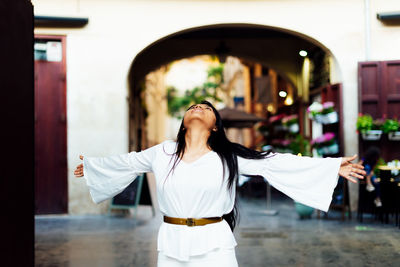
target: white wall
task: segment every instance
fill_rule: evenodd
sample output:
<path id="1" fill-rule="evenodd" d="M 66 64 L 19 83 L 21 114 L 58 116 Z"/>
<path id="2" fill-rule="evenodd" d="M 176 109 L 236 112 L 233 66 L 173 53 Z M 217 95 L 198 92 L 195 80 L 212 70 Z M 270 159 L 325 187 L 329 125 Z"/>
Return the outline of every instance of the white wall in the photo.
<path id="1" fill-rule="evenodd" d="M 68 148 L 70 213 L 99 213 L 105 211 L 105 205 L 94 205 L 91 201 L 82 180 L 76 180 L 73 176 L 73 168 L 79 163 L 78 155 L 97 156 L 128 152 L 128 121 L 127 88 L 126 79 L 130 64 L 137 53 L 153 42 L 168 35 L 188 28 L 221 23 L 250 23 L 287 29 L 309 37 L 325 46 L 333 55 L 343 83 L 345 95 L 343 100 L 345 113 L 344 124 L 346 154 L 350 155 L 357 151 L 357 137 L 355 131 L 355 122 L 357 115 L 357 62 L 365 59 L 364 0 L 320 0 L 222 1 L 173 1 L 161 0 L 157 1 L 113 0 L 104 1 L 82 0 L 33 0 L 35 15 L 72 16 L 89 17 L 89 25 L 80 29 L 51 29 L 37 28 L 34 33 L 47 34 L 67 34 L 67 100 L 68 122 Z M 400 59 L 400 26 L 385 26 L 375 18 L 377 12 L 400 10 L 398 0 L 371 0 L 371 58 L 375 60 Z"/>

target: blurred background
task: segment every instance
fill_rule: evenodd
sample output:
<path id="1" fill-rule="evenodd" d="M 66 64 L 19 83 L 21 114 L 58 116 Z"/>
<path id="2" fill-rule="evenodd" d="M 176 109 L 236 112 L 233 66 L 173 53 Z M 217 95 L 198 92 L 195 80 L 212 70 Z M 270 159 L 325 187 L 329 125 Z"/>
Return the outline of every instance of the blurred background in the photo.
<path id="1" fill-rule="evenodd" d="M 356 184 L 349 184 L 341 178 L 335 191 L 330 212 L 326 214 L 292 201 L 269 186 L 263 177 L 240 177 L 238 188 L 244 209 L 243 225 L 238 229 L 239 261 L 244 266 L 333 265 L 343 265 L 359 252 L 363 242 L 376 242 L 376 238 L 363 235 L 373 233 L 383 242 L 386 238 L 399 237 L 400 187 L 399 173 L 400 167 L 400 1 L 354 0 L 217 1 L 55 0 L 31 0 L 34 8 L 35 154 L 35 207 L 37 239 L 35 246 L 38 265 L 49 263 L 44 253 L 54 244 L 44 237 L 50 231 L 62 231 L 67 223 L 72 235 L 89 223 L 105 227 L 101 220 L 111 227 L 102 230 L 103 238 L 117 227 L 151 240 L 148 251 L 155 251 L 154 232 L 159 221 L 154 176 L 146 174 L 120 196 L 97 205 L 92 202 L 85 181 L 74 177 L 73 171 L 80 161 L 78 156 L 106 156 L 142 150 L 176 136 L 183 113 L 189 105 L 205 99 L 213 103 L 221 113 L 230 139 L 251 148 L 314 157 L 337 157 L 358 154 L 364 165 L 368 164 L 372 179 Z M 280 263 L 279 247 L 290 243 L 278 243 L 269 248 L 274 262 L 248 257 L 262 235 L 269 240 L 295 238 L 302 233 L 319 229 L 315 249 L 328 242 L 321 235 L 331 240 L 336 227 L 344 229 L 343 236 L 353 232 L 361 238 L 347 258 L 343 253 L 299 254 Z M 370 261 L 359 260 L 359 266 L 373 266 L 400 261 L 400 242 L 390 239 L 391 246 L 380 252 L 382 259 L 372 256 Z M 153 266 L 156 252 L 150 253 L 133 266 Z M 107 265 L 124 266 L 131 264 L 111 260 Z M 129 217 L 128 225 L 122 223 L 115 215 Z M 289 234 L 287 226 L 299 235 Z M 310 259 L 315 256 L 321 260 L 314 262 Z M 130 218 L 133 209 L 136 219 Z M 363 255 L 370 255 L 367 248 Z M 136 226 L 145 227 L 142 232 Z M 74 250 L 78 258 L 83 256 Z M 76 265 L 86 262 L 77 260 Z"/>

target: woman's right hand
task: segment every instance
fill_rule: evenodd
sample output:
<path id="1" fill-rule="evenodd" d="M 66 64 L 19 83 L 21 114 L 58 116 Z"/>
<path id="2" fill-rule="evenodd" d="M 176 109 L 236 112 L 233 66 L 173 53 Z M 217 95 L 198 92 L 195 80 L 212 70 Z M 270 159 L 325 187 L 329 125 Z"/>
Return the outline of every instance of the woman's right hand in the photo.
<path id="1" fill-rule="evenodd" d="M 83 163 L 79 164 L 76 168 L 74 172 L 74 175 L 77 177 L 82 177 L 84 176 L 83 169 Z M 79 157 L 82 161 L 84 157 L 81 155 Z"/>

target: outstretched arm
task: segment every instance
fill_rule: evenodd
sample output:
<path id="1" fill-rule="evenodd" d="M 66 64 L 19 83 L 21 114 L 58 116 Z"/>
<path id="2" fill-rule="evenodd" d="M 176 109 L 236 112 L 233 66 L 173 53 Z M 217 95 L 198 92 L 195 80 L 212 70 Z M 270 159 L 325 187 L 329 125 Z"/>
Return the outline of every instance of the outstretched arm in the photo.
<path id="1" fill-rule="evenodd" d="M 80 159 L 84 161 L 75 168 L 74 175 L 77 177 L 84 177 L 91 196 L 95 203 L 99 203 L 114 196 L 122 191 L 142 173 L 151 172 L 153 162 L 155 161 L 157 152 L 162 144 L 160 144 L 139 152 L 132 152 L 123 154 L 104 157 L 84 157 L 80 154 Z"/>
<path id="2" fill-rule="evenodd" d="M 364 174 L 363 168 L 360 164 L 350 163 L 357 157 L 329 158 L 313 158 L 305 156 L 297 156 L 286 153 L 275 153 L 264 159 L 259 160 L 255 159 L 245 159 L 238 156 L 239 173 L 253 175 L 262 175 L 274 187 L 295 200 L 304 204 L 324 211 L 328 210 L 331 202 L 334 189 L 337 185 L 339 174 L 354 183 L 357 178 L 364 178 L 360 175 Z"/>

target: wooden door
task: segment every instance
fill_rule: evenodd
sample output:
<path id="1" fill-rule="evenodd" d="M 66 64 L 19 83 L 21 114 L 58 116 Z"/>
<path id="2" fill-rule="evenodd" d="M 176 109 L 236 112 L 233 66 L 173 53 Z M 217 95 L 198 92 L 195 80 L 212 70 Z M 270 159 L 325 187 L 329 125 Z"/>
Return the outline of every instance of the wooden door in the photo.
<path id="1" fill-rule="evenodd" d="M 400 119 L 400 60 L 395 60 L 391 61 L 382 61 L 360 62 L 358 68 L 359 103 L 359 112 L 366 114 L 370 114 L 374 119 L 387 118 L 393 119 L 394 118 Z M 376 146 L 380 148 L 382 157 L 387 161 L 400 158 L 400 141 L 390 141 L 385 133 L 379 141 L 367 141 L 359 137 L 359 152 L 362 156 L 370 146 Z"/>
<path id="2" fill-rule="evenodd" d="M 400 61 L 387 61 L 382 63 L 383 79 L 383 88 L 385 91 L 382 99 L 385 106 L 385 111 L 388 118 L 395 118 L 400 119 Z"/>
<path id="3" fill-rule="evenodd" d="M 359 87 L 359 111 L 366 114 L 370 114 L 373 118 L 378 118 L 382 117 L 383 108 L 382 93 L 381 95 L 382 90 L 381 75 L 382 77 L 381 64 L 377 61 L 372 61 L 370 62 L 365 62 L 359 63 L 358 83 Z"/>
<path id="4" fill-rule="evenodd" d="M 35 118 L 35 214 L 56 214 L 68 212 L 67 175 L 67 151 L 66 98 L 66 72 L 65 49 L 65 37 L 61 36 L 35 36 L 35 110 L 34 114 Z"/>

